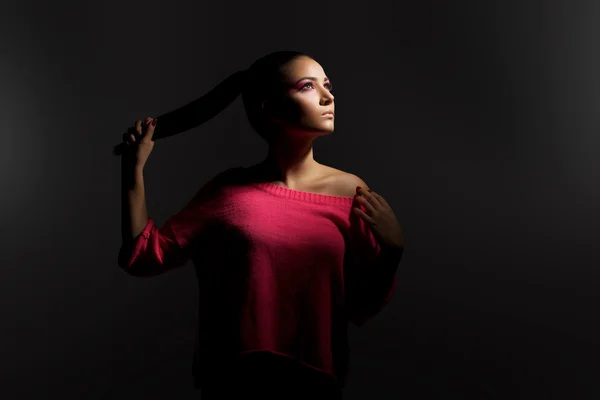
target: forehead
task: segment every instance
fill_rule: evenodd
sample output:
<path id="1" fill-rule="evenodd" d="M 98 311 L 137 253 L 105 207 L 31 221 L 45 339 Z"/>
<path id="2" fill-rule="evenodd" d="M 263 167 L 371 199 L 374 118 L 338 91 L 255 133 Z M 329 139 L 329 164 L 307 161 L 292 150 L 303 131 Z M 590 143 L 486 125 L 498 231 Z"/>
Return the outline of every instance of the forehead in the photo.
<path id="1" fill-rule="evenodd" d="M 321 79 L 325 77 L 325 72 L 321 65 L 316 61 L 307 57 L 303 56 L 295 59 L 286 64 L 282 69 L 283 75 L 288 79 L 294 81 L 301 78 L 305 76 L 312 76 Z"/>

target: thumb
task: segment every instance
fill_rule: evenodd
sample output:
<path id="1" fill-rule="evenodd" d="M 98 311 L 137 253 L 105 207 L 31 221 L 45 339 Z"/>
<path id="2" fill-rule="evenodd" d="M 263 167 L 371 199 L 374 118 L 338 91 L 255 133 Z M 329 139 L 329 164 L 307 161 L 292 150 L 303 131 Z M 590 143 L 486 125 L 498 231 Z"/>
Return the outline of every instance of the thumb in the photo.
<path id="1" fill-rule="evenodd" d="M 157 119 L 155 118 L 148 124 L 147 129 L 146 135 L 144 137 L 146 138 L 147 136 L 148 140 L 152 140 L 155 129 L 157 123 Z"/>

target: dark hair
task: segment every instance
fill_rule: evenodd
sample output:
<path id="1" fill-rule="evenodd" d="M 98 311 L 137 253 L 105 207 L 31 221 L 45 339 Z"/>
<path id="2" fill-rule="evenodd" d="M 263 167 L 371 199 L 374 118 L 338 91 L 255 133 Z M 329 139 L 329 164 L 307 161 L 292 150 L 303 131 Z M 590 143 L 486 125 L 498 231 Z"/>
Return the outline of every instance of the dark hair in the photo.
<path id="1" fill-rule="evenodd" d="M 253 129 L 266 141 L 270 142 L 272 130 L 261 112 L 261 103 L 266 100 L 276 103 L 280 96 L 282 76 L 281 68 L 294 59 L 302 56 L 313 58 L 308 54 L 296 51 L 287 50 L 270 53 L 254 61 L 248 69 L 236 72 L 225 79 L 209 92 L 203 96 L 184 106 L 156 118 L 158 122 L 153 136 L 154 140 L 160 139 L 175 135 L 191 129 L 200 125 L 211 119 L 222 111 L 241 94 L 248 121 Z M 123 142 L 113 148 L 114 155 L 120 155 L 127 147 Z"/>
<path id="2" fill-rule="evenodd" d="M 284 65 L 298 57 L 304 56 L 312 58 L 307 54 L 295 51 L 278 51 L 269 54 L 257 60 L 245 71 L 244 84 L 242 90 L 242 97 L 247 117 L 250 124 L 255 131 L 265 140 L 269 143 L 271 131 L 270 127 L 263 118 L 260 111 L 262 101 L 269 100 L 273 103 L 277 103 L 280 96 L 281 90 L 282 77 L 281 69 Z"/>

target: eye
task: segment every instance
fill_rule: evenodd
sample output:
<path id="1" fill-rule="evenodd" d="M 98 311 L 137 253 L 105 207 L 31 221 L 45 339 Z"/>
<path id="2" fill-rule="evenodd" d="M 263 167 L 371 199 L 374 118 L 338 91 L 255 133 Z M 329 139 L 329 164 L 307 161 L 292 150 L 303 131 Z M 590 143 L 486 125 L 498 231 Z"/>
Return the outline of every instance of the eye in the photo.
<path id="1" fill-rule="evenodd" d="M 328 89 L 332 94 L 333 92 L 333 88 L 331 83 L 327 83 L 326 82 L 325 87 L 328 87 Z M 311 82 L 306 82 L 301 88 L 301 89 L 305 89 L 306 86 L 309 85 L 314 87 L 313 83 Z"/>

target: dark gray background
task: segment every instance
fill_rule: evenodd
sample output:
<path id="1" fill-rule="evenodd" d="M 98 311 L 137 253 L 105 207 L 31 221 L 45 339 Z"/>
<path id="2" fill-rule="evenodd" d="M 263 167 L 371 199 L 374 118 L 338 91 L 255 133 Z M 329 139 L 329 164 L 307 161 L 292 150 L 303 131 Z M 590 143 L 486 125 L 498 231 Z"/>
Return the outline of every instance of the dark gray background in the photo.
<path id="1" fill-rule="evenodd" d="M 1 398 L 126 399 L 199 398 L 190 386 L 197 292 L 192 264 L 152 280 L 129 277 L 116 264 L 120 240 L 120 161 L 110 153 L 124 130 L 136 120 L 163 114 L 203 95 L 226 77 L 272 50 L 299 49 L 315 56 L 336 86 L 336 132 L 314 142 L 317 161 L 357 174 L 392 205 L 406 233 L 406 252 L 400 266 L 398 290 L 390 305 L 364 328 L 351 327 L 352 364 L 346 399 L 591 399 L 598 398 L 598 293 L 599 161 L 599 2 L 590 1 L 470 1 L 454 2 L 237 2 L 162 1 L 76 2 L 3 4 L 1 15 L 2 226 L 1 355 Z M 209 178 L 226 168 L 258 163 L 268 149 L 247 123 L 240 98 L 207 124 L 157 143 L 146 169 L 146 190 L 149 212 L 159 225 L 180 209 Z"/>

